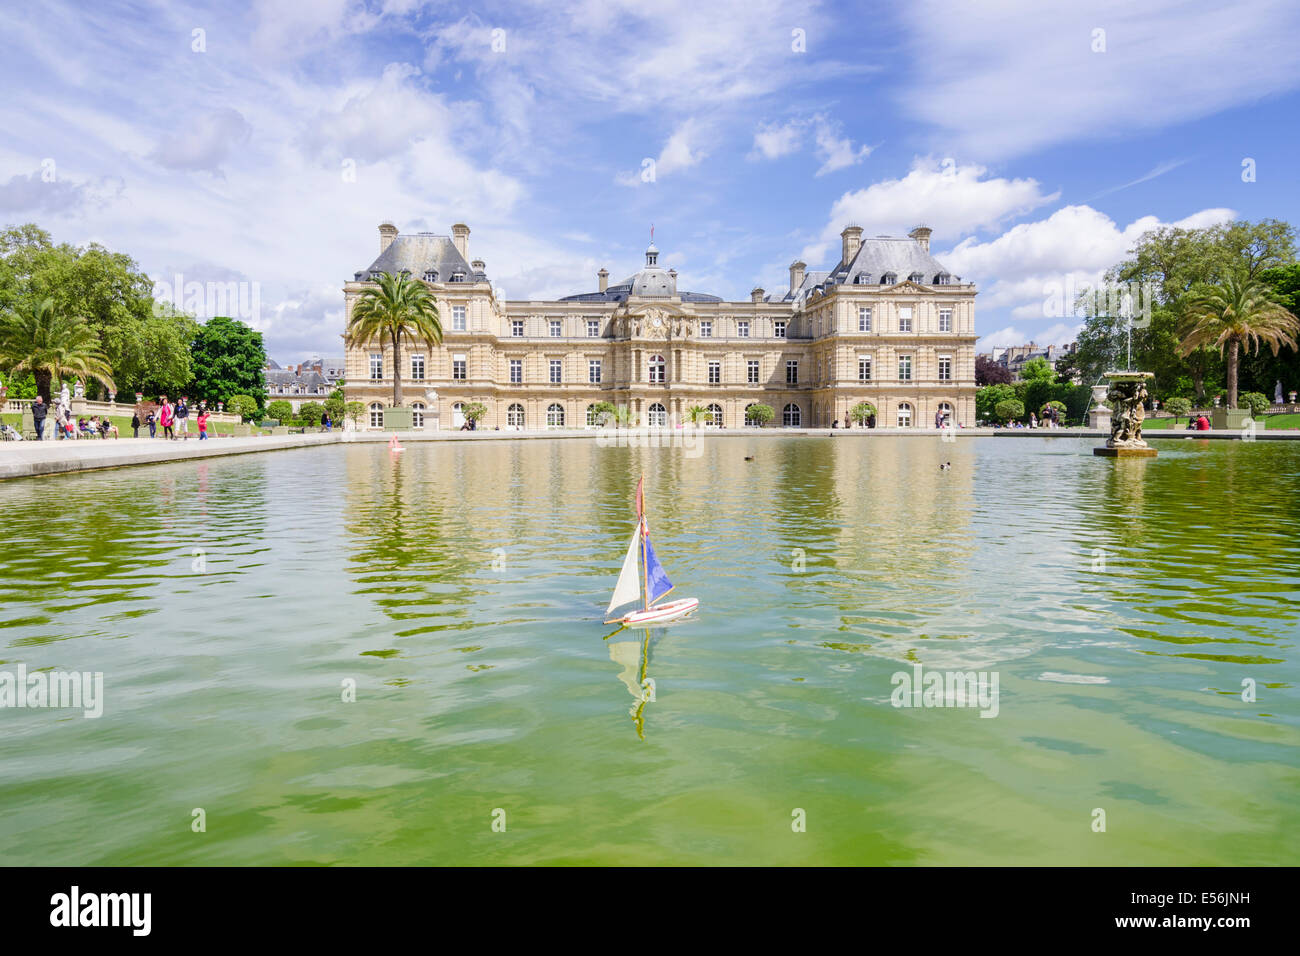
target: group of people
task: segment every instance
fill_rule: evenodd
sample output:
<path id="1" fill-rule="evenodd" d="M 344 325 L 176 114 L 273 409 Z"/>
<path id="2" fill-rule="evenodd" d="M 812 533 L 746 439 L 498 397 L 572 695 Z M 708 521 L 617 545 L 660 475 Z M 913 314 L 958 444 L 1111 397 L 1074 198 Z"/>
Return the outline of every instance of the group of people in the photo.
<path id="1" fill-rule="evenodd" d="M 1189 418 L 1189 422 L 1187 426 L 1187 430 L 1211 430 L 1211 425 L 1209 420 L 1204 413 L 1200 413 L 1199 415 L 1193 418 Z"/>
<path id="2" fill-rule="evenodd" d="M 186 397 L 182 396 L 175 405 L 170 402 L 167 395 L 162 395 L 156 412 L 150 408 L 142 421 L 139 408 L 133 412 L 132 421 L 133 437 L 139 437 L 140 427 L 147 427 L 150 438 L 157 437 L 158 428 L 162 429 L 164 440 L 188 440 L 190 433 L 188 428 L 191 411 Z M 200 402 L 196 422 L 199 441 L 209 439 L 208 424 L 210 412 L 205 403 Z"/>

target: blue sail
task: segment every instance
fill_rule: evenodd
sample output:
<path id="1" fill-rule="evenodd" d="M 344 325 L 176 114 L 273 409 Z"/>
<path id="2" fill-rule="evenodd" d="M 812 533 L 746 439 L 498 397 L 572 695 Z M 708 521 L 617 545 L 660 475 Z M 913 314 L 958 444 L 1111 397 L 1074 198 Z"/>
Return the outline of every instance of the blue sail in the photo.
<path id="1" fill-rule="evenodd" d="M 647 531 L 644 537 L 646 578 L 647 582 L 647 604 L 651 604 L 666 595 L 674 586 L 656 557 Z"/>

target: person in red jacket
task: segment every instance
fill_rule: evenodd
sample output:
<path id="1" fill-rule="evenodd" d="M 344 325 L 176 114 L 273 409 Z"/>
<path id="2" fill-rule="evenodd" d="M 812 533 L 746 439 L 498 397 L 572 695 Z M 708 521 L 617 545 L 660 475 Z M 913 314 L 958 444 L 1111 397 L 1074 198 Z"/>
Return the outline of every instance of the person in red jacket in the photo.
<path id="1" fill-rule="evenodd" d="M 161 396 L 159 421 L 163 429 L 163 434 L 165 439 L 174 439 L 174 407 L 169 403 L 167 395 Z"/>
<path id="2" fill-rule="evenodd" d="M 1211 426 L 1209 421 L 1203 413 L 1198 418 L 1196 424 L 1196 430 L 1210 430 Z"/>

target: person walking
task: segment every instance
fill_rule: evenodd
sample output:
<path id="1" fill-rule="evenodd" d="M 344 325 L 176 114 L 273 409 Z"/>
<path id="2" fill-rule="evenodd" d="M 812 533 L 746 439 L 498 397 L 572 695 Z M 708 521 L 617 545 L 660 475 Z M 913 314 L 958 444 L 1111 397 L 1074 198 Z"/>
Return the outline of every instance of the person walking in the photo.
<path id="1" fill-rule="evenodd" d="M 182 396 L 175 407 L 175 416 L 177 428 L 177 435 L 183 436 L 187 440 L 189 436 L 188 433 L 188 420 L 190 412 L 186 397 Z"/>
<path id="2" fill-rule="evenodd" d="M 45 404 L 41 396 L 37 395 L 34 400 L 31 407 L 36 438 L 39 441 L 43 440 L 43 435 L 46 418 L 49 410 Z"/>
<path id="3" fill-rule="evenodd" d="M 147 415 L 146 422 L 151 440 L 156 437 L 156 432 L 157 422 L 154 411 L 150 410 Z"/>
<path id="4" fill-rule="evenodd" d="M 161 396 L 161 405 L 159 413 L 159 424 L 162 426 L 164 439 L 170 440 L 174 440 L 175 436 L 174 431 L 174 408 L 168 400 L 167 395 Z"/>
<path id="5" fill-rule="evenodd" d="M 197 423 L 199 431 L 198 439 L 201 441 L 208 439 L 207 429 L 209 413 L 205 407 L 200 409 L 197 419 Z"/>
<path id="6" fill-rule="evenodd" d="M 133 438 L 139 438 L 139 430 L 141 423 L 137 408 L 133 412 L 131 423 L 133 431 Z"/>

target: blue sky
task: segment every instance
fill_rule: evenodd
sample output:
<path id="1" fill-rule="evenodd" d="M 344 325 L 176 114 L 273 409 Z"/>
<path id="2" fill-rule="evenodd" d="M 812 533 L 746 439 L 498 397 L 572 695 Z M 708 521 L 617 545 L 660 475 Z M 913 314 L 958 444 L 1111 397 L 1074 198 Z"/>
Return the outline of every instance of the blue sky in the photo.
<path id="1" fill-rule="evenodd" d="M 389 217 L 404 231 L 447 231 L 456 220 L 471 225 L 470 250 L 509 298 L 547 298 L 594 289 L 602 265 L 618 280 L 639 267 L 652 222 L 662 264 L 679 269 L 679 287 L 746 300 L 752 286 L 784 290 L 793 258 L 827 269 L 838 259 L 838 231 L 852 220 L 869 236 L 931 225 L 938 258 L 981 290 L 976 312 L 981 344 L 1069 341 L 1077 321 L 1044 313 L 1051 287 L 1095 280 L 1145 230 L 1166 222 L 1201 225 L 1232 217 L 1298 220 L 1300 4 L 1257 0 L 1239 3 L 960 1 L 893 4 L 786 2 L 637 2 L 433 4 L 329 0 L 304 4 L 50 3 L 9 10 L 4 20 L 0 209 L 4 223 L 36 221 L 62 241 L 96 241 L 133 255 L 154 279 L 258 283 L 261 310 L 251 318 L 280 362 L 340 351 L 343 281 L 374 259 L 379 221 Z M 1254 160 L 1255 181 L 1242 181 L 1244 160 Z"/>

